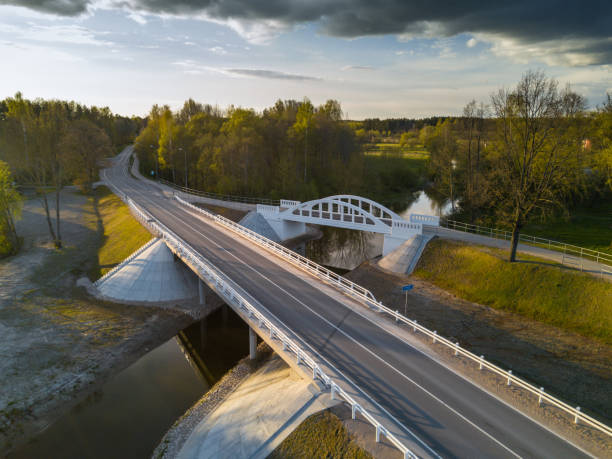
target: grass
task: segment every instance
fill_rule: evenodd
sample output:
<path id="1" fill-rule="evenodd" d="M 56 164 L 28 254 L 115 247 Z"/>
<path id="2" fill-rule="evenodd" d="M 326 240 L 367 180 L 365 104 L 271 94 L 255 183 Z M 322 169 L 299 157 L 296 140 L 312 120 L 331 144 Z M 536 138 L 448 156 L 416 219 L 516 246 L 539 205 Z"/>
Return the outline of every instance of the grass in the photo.
<path id="1" fill-rule="evenodd" d="M 367 145 L 365 155 L 370 156 L 392 155 L 406 158 L 421 159 L 425 160 L 429 158 L 429 152 L 425 149 L 423 145 L 416 145 L 412 147 L 404 147 L 397 143 L 378 143 Z"/>
<path id="2" fill-rule="evenodd" d="M 311 416 L 305 420 L 267 457 L 271 459 L 300 458 L 306 459 L 315 458 L 371 458 L 372 456 L 353 442 L 351 437 L 338 417 L 326 410 Z"/>
<path id="3" fill-rule="evenodd" d="M 134 218 L 125 204 L 106 187 L 98 187 L 94 199 L 94 204 L 97 208 L 99 223 L 99 230 L 98 265 L 91 274 L 93 280 L 97 279 L 122 261 L 152 238 L 151 234 Z"/>
<path id="4" fill-rule="evenodd" d="M 554 240 L 607 253 L 612 255 L 612 198 L 608 198 L 572 209 L 569 219 L 556 218 L 544 223 L 531 223 L 523 229 L 523 233 Z"/>
<path id="5" fill-rule="evenodd" d="M 550 265 L 548 261 L 521 255 L 522 262 L 510 263 L 506 261 L 507 251 L 436 239 L 430 242 L 416 268 L 414 275 L 428 281 L 467 300 L 517 314 L 592 338 L 597 339 L 607 344 L 612 344 L 612 284 L 589 275 L 571 271 Z"/>

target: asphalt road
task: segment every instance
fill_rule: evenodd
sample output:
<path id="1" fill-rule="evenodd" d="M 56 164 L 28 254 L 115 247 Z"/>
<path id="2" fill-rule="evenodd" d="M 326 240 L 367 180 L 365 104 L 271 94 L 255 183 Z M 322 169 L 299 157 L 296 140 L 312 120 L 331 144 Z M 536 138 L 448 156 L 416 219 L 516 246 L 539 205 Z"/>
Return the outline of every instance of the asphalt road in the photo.
<path id="1" fill-rule="evenodd" d="M 246 240 L 206 223 L 175 201 L 165 197 L 155 185 L 132 178 L 127 172 L 127 154 L 123 154 L 116 166 L 106 174 L 114 184 L 215 265 L 265 307 L 356 384 L 370 397 L 442 457 L 536 457 L 557 458 L 588 457 L 585 453 L 537 423 L 490 395 L 346 306 L 338 299 L 316 289 L 309 283 L 253 250 Z"/>

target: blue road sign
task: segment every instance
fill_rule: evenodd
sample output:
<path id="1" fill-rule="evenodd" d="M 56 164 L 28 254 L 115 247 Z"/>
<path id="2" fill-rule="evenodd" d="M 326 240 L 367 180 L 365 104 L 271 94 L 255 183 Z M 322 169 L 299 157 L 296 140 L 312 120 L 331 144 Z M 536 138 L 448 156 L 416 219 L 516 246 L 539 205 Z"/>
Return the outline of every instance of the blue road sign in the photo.
<path id="1" fill-rule="evenodd" d="M 410 285 L 406 285 L 402 287 L 403 292 L 404 291 L 408 291 L 413 289 L 413 284 L 408 284 Z"/>

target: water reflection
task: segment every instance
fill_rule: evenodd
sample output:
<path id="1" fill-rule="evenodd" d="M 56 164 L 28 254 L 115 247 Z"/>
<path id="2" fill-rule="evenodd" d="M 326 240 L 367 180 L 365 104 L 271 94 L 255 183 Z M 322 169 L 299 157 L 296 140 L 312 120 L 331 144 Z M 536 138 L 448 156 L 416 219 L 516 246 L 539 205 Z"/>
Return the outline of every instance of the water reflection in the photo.
<path id="1" fill-rule="evenodd" d="M 169 427 L 218 380 L 243 357 L 248 354 L 248 326 L 225 305 L 225 310 L 218 310 L 203 321 L 196 323 L 182 331 L 174 338 L 155 349 L 118 374 L 61 418 L 33 441 L 8 457 L 15 458 L 106 458 L 112 457 L 148 458 Z"/>
<path id="2" fill-rule="evenodd" d="M 451 204 L 449 200 L 441 196 L 437 196 L 435 192 L 431 191 L 419 190 L 408 196 L 406 204 L 402 209 L 398 209 L 398 214 L 403 218 L 408 220 L 411 213 L 419 214 L 423 215 L 442 216 L 448 215 L 451 211 Z"/>
<path id="3" fill-rule="evenodd" d="M 342 270 L 352 270 L 365 260 L 381 254 L 382 250 L 383 239 L 381 235 L 367 232 L 322 226 L 319 228 L 324 235 L 319 239 L 306 242 L 305 256 L 320 264 L 334 268 L 339 268 Z"/>

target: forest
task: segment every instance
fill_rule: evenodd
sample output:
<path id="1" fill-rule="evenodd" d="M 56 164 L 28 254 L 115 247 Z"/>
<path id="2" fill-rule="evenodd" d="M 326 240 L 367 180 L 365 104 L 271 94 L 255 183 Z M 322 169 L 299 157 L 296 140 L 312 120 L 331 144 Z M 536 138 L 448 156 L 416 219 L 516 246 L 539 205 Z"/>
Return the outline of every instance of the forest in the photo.
<path id="1" fill-rule="evenodd" d="M 112 113 L 109 108 L 88 107 L 78 103 L 58 100 L 25 99 L 20 92 L 13 97 L 0 100 L 0 257 L 12 254 L 18 250 L 20 243 L 13 220 L 18 217 L 22 195 L 18 191 L 28 189 L 33 191 L 44 209 L 51 239 L 57 248 L 62 247 L 61 224 L 61 189 L 68 185 L 75 185 L 85 192 L 90 192 L 93 183 L 99 180 L 98 173 L 102 160 L 117 153 L 122 147 L 131 143 L 144 124 L 142 119 L 119 116 Z M 54 211 L 54 225 L 51 218 L 50 200 L 55 200 Z"/>
<path id="2" fill-rule="evenodd" d="M 166 106 L 153 106 L 148 118 L 148 124 L 136 138 L 135 147 L 143 174 L 168 180 L 178 185 L 214 193 L 277 199 L 283 198 L 305 200 L 340 193 L 360 194 L 375 199 L 385 195 L 388 190 L 406 191 L 415 187 L 419 180 L 412 168 L 396 158 L 369 158 L 363 155 L 364 139 L 355 128 L 355 124 L 344 120 L 340 104 L 332 99 L 319 106 L 314 106 L 308 99 L 280 101 L 259 113 L 251 109 L 231 107 L 225 112 L 211 106 L 198 103 L 190 99 L 176 113 Z"/>

